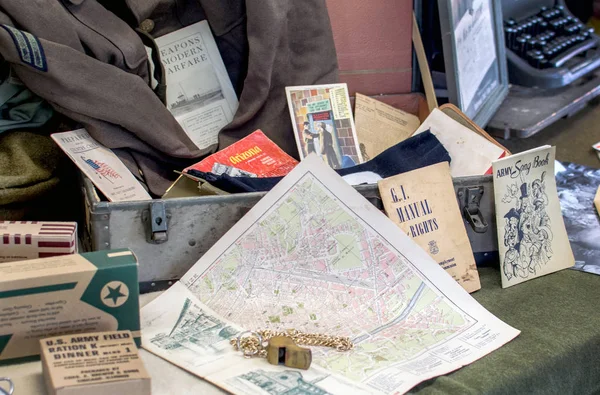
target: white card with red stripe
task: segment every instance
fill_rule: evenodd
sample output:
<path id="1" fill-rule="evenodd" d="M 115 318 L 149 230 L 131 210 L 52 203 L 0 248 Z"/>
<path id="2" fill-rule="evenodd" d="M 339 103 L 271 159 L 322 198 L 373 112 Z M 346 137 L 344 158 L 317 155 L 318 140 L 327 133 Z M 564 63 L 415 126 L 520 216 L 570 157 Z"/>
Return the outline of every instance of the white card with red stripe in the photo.
<path id="1" fill-rule="evenodd" d="M 151 200 L 150 195 L 128 169 L 122 161 L 109 149 L 100 144 L 89 135 L 84 128 L 72 131 L 52 134 L 52 138 L 67 155 L 106 197 L 110 202 Z"/>
<path id="2" fill-rule="evenodd" d="M 71 222 L 25 221 L 0 221 L 0 262 L 18 261 L 22 260 L 42 258 L 61 255 L 77 254 L 77 222 Z"/>
<path id="3" fill-rule="evenodd" d="M 594 150 L 598 151 L 599 153 L 600 151 L 600 142 L 597 143 L 593 145 Z"/>

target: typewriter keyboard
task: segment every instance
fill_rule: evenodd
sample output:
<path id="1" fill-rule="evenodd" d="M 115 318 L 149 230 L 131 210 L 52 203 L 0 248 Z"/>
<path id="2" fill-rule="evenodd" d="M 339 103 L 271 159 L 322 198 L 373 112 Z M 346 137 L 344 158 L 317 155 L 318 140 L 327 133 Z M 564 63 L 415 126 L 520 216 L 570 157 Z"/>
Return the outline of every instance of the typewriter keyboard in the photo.
<path id="1" fill-rule="evenodd" d="M 577 60 L 578 57 L 583 56 L 590 50 L 597 46 L 593 28 L 588 27 L 567 12 L 561 4 L 552 8 L 542 7 L 537 14 L 521 20 L 510 18 L 504 22 L 506 47 L 511 50 L 535 68 L 539 69 L 556 68 L 561 67 Z"/>

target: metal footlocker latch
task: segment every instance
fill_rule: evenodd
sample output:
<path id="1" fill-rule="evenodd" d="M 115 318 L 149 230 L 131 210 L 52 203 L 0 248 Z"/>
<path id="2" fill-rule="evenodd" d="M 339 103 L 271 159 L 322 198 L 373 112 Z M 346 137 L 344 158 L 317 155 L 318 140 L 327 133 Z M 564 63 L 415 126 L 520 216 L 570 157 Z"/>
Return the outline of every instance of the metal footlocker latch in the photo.
<path id="1" fill-rule="evenodd" d="M 466 219 L 470 224 L 476 233 L 485 233 L 488 229 L 488 223 L 486 222 L 480 209 L 480 202 L 484 192 L 483 186 L 476 186 L 472 187 L 460 188 L 458 191 L 458 195 L 463 214 Z"/>
<path id="2" fill-rule="evenodd" d="M 148 242 L 156 244 L 160 244 L 168 241 L 168 232 L 167 217 L 164 202 L 157 201 L 150 204 L 150 211 L 144 213 L 144 220 L 149 221 L 149 227 Z"/>

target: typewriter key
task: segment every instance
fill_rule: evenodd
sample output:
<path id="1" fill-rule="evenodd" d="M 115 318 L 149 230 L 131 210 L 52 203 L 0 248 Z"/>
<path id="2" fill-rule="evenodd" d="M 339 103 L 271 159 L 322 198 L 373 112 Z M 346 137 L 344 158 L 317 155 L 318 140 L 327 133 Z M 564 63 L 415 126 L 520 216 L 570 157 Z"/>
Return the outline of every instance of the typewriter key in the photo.
<path id="1" fill-rule="evenodd" d="M 518 52 L 522 55 L 525 51 L 527 40 L 524 36 L 520 36 L 516 38 L 515 49 Z"/>
<path id="2" fill-rule="evenodd" d="M 525 34 L 521 36 L 525 39 L 525 43 L 522 51 L 525 52 L 530 49 L 529 43 L 532 38 L 533 37 L 529 34 Z"/>
<path id="3" fill-rule="evenodd" d="M 533 62 L 532 66 L 539 69 L 540 67 L 541 69 L 541 63 L 545 58 L 543 54 L 539 53 L 533 56 Z"/>
<path id="4" fill-rule="evenodd" d="M 542 50 L 547 44 L 547 41 L 542 40 L 538 39 L 537 38 L 536 49 Z"/>
<path id="5" fill-rule="evenodd" d="M 515 43 L 515 39 L 517 35 L 516 33 L 516 29 L 513 27 L 506 27 L 505 30 L 506 41 L 506 45 L 508 48 L 513 49 Z"/>
<path id="6" fill-rule="evenodd" d="M 528 40 L 527 44 L 527 48 L 530 50 L 536 50 L 538 46 L 539 43 L 537 39 L 536 38 L 532 38 Z"/>

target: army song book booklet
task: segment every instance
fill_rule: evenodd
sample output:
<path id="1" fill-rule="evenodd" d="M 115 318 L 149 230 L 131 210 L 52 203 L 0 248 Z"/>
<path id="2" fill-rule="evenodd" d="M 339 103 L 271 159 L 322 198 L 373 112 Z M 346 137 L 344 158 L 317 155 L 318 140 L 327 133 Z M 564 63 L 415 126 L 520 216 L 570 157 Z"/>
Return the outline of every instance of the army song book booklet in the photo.
<path id="1" fill-rule="evenodd" d="M 316 155 L 312 153 L 273 188 L 200 259 L 180 281 L 142 309 L 143 348 L 233 393 L 257 395 L 276 388 L 273 383 L 284 383 L 289 393 L 334 394 L 390 394 L 407 391 L 421 381 L 456 370 L 488 354 L 517 336 L 519 332 L 491 314 L 477 302 L 410 238 Z M 299 370 L 281 365 L 270 365 L 264 357 L 246 358 L 229 343 L 243 332 L 263 329 L 280 330 L 294 329 L 301 332 L 350 337 L 355 346 L 352 350 L 343 352 L 327 347 L 312 347 L 312 364 L 308 370 Z"/>
<path id="2" fill-rule="evenodd" d="M 204 20 L 160 37 L 155 40 L 159 50 L 165 73 L 167 86 L 167 107 L 190 138 L 199 149 L 205 149 L 218 144 L 218 132 L 231 121 L 238 107 L 238 100 L 230 79 L 210 29 L 208 22 Z"/>
<path id="3" fill-rule="evenodd" d="M 401 174 L 379 181 L 378 186 L 385 210 L 389 218 L 421 247 L 469 293 L 481 289 L 479 277 L 471 246 L 456 197 L 448 162 L 442 162 L 434 165 Z"/>
<path id="4" fill-rule="evenodd" d="M 555 158 L 555 147 L 544 146 L 511 156 L 493 163 L 496 215 L 502 282 L 504 288 L 573 266 L 575 262 L 563 220 L 557 190 L 554 170 Z"/>

